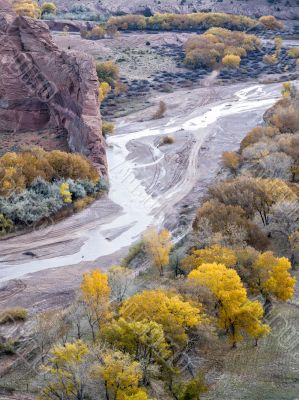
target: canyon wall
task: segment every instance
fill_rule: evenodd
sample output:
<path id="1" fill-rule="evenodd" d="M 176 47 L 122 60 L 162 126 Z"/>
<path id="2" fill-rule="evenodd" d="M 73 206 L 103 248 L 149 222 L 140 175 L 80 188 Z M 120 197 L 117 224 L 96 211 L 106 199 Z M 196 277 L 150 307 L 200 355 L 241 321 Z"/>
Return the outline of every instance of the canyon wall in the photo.
<path id="1" fill-rule="evenodd" d="M 84 154 L 96 164 L 104 175 L 108 174 L 107 169 L 105 149 L 105 142 L 101 132 L 101 119 L 97 94 L 98 90 L 98 84 L 94 61 L 91 56 L 75 51 L 62 51 L 53 42 L 48 27 L 42 21 L 29 18 L 16 16 L 7 0 L 0 0 L 0 132 L 15 132 L 36 131 L 48 128 L 64 129 L 70 150 Z"/>

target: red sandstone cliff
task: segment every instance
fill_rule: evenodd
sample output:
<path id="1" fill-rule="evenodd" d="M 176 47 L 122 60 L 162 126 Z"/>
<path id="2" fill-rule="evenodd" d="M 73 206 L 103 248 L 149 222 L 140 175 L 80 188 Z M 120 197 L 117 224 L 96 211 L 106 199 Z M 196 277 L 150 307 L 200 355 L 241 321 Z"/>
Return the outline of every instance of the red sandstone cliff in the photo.
<path id="1" fill-rule="evenodd" d="M 40 21 L 25 17 L 17 17 L 6 0 L 0 0 L 0 131 L 18 132 L 51 128 L 65 129 L 70 150 L 84 154 L 99 166 L 103 174 L 107 174 L 104 140 L 101 133 L 101 120 L 97 95 L 98 83 L 93 59 L 88 55 L 73 51 L 66 52 L 59 49 L 53 42 L 47 25 Z"/>

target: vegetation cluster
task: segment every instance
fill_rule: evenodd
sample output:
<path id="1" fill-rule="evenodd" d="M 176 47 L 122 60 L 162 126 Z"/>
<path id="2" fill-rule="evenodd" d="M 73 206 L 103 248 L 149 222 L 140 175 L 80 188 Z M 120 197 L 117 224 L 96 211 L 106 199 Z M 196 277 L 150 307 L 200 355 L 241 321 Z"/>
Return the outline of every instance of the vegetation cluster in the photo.
<path id="1" fill-rule="evenodd" d="M 191 37 L 185 44 L 184 48 L 185 52 L 185 64 L 190 67 L 195 68 L 211 68 L 217 65 L 221 64 L 225 67 L 235 68 L 240 66 L 241 58 L 246 56 L 247 52 L 254 51 L 260 48 L 261 43 L 257 36 L 238 31 L 233 31 L 222 28 L 211 28 L 202 35 Z"/>
<path id="2" fill-rule="evenodd" d="M 257 30 L 261 29 L 282 30 L 283 26 L 274 16 L 267 16 L 261 17 L 258 21 L 245 16 L 221 13 L 203 12 L 198 13 L 184 14 L 173 14 L 169 13 L 161 14 L 158 13 L 152 16 L 147 17 L 140 15 L 128 15 L 112 17 L 107 21 L 107 26 L 116 28 L 118 30 L 160 30 L 197 31 L 204 31 L 210 28 L 215 27 L 224 28 L 232 30 Z"/>
<path id="3" fill-rule="evenodd" d="M 120 266 L 113 266 L 105 273 L 98 269 L 84 274 L 78 295 L 67 309 L 47 312 L 37 315 L 34 322 L 34 342 L 39 344 L 40 372 L 34 379 L 40 391 L 39 397 L 46 400 L 59 399 L 79 400 L 98 398 L 99 393 L 107 400 L 142 400 L 165 397 L 182 400 L 198 400 L 209 388 L 205 381 L 204 372 L 191 361 L 212 340 L 220 341 L 225 348 L 235 348 L 245 341 L 257 347 L 260 341 L 265 341 L 270 331 L 271 312 L 276 302 L 285 302 L 292 299 L 296 280 L 292 274 L 299 248 L 298 193 L 298 96 L 296 88 L 290 82 L 283 85 L 282 97 L 265 115 L 265 124 L 254 129 L 242 140 L 239 152 L 227 152 L 223 154 L 224 171 L 219 180 L 209 188 L 204 203 L 198 210 L 186 248 L 173 244 L 170 232 L 149 227 L 142 240 L 132 247 Z M 141 283 L 131 267 L 140 254 L 149 260 L 157 279 Z M 16 345 L 7 341 L 1 344 L 3 353 L 13 352 Z M 16 318 L 26 318 L 25 310 L 15 310 Z M 8 310 L 3 315 L 4 323 L 10 323 Z"/>
<path id="4" fill-rule="evenodd" d="M 298 105 L 298 96 L 296 88 L 291 83 L 285 83 L 283 90 L 283 98 L 265 114 L 265 124 L 250 131 L 242 141 L 238 152 L 224 152 L 223 157 L 223 164 L 225 168 L 225 179 L 221 179 L 209 188 L 205 201 L 199 209 L 193 225 L 195 235 L 204 243 L 221 243 L 227 246 L 238 247 L 248 245 L 260 250 L 264 250 L 275 241 L 279 243 L 279 252 L 289 256 L 294 262 L 299 225 L 298 213 L 299 205 L 298 198 L 299 132 Z"/>
<path id="5" fill-rule="evenodd" d="M 117 33 L 117 29 L 113 26 L 107 26 L 104 22 L 100 24 L 95 26 L 89 31 L 84 29 L 80 31 L 81 38 L 82 37 L 86 39 L 95 40 L 97 40 L 102 39 L 108 37 L 114 37 Z"/>
<path id="6" fill-rule="evenodd" d="M 54 2 L 45 2 L 40 6 L 37 1 L 33 0 L 14 0 L 13 3 L 13 7 L 15 11 L 18 15 L 25 16 L 26 16 L 37 19 L 42 17 L 43 15 L 47 14 L 51 14 L 55 15 L 57 11 L 57 8 Z"/>
<path id="7" fill-rule="evenodd" d="M 39 397 L 43 399 L 96 399 L 100 393 L 104 399 L 139 399 L 143 400 L 165 396 L 175 399 L 198 399 L 208 389 L 202 370 L 193 365 L 192 356 L 198 353 L 205 342 L 211 336 L 227 337 L 232 349 L 244 340 L 253 340 L 253 345 L 258 346 L 258 341 L 269 334 L 270 328 L 263 316 L 269 312 L 272 300 L 286 301 L 293 296 L 295 280 L 290 274 L 291 264 L 285 257 L 276 257 L 270 252 L 259 253 L 251 247 L 233 248 L 215 244 L 194 250 L 180 261 L 180 278 L 176 277 L 165 280 L 165 268 L 171 265 L 171 252 L 175 251 L 168 231 L 149 228 L 142 241 L 132 249 L 122 266 L 112 266 L 106 274 L 97 269 L 84 275 L 77 298 L 69 308 L 62 311 L 49 311 L 38 315 L 34 322 L 34 339 L 40 349 L 40 375 L 36 378 L 41 389 Z M 134 271 L 127 267 L 141 246 L 161 278 L 158 287 L 141 289 L 136 287 Z M 250 299 L 251 294 L 260 295 L 259 300 Z M 264 298 L 264 308 L 260 300 Z"/>
<path id="8" fill-rule="evenodd" d="M 90 161 L 78 154 L 72 154 L 59 151 L 46 152 L 40 148 L 33 148 L 19 153 L 9 152 L 0 158 L 0 231 L 2 235 L 9 232 L 15 227 L 22 227 L 29 226 L 54 215 L 60 210 L 67 207 L 82 208 L 84 203 L 89 204 L 91 199 L 95 198 L 101 191 L 107 189 L 104 179 Z"/>
<path id="9" fill-rule="evenodd" d="M 99 88 L 98 95 L 100 103 L 103 103 L 111 91 L 116 96 L 126 91 L 127 89 L 126 85 L 121 82 L 119 68 L 117 64 L 110 60 L 102 62 L 96 62 L 96 69 L 99 82 Z M 114 133 L 114 124 L 111 122 L 102 119 L 102 132 L 104 136 Z"/>

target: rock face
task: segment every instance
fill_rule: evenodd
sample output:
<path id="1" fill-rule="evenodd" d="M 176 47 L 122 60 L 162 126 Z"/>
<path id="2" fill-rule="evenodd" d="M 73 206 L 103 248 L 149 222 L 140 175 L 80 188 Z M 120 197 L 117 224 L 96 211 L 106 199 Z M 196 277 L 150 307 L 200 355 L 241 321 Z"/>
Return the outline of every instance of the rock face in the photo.
<path id="1" fill-rule="evenodd" d="M 0 131 L 12 132 L 33 131 L 49 128 L 65 129 L 70 150 L 82 153 L 98 165 L 103 174 L 107 175 L 107 169 L 104 139 L 101 133 L 101 120 L 97 95 L 98 85 L 94 62 L 92 58 L 85 54 L 73 51 L 62 51 L 53 42 L 47 25 L 40 21 L 25 17 L 19 17 L 14 14 L 6 0 L 0 0 Z"/>
<path id="2" fill-rule="evenodd" d="M 89 21 L 63 20 L 47 20 L 43 19 L 43 22 L 47 24 L 50 30 L 55 31 L 62 31 L 67 27 L 69 32 L 78 32 L 78 33 L 82 30 L 91 30 L 93 27 L 98 25 L 97 22 L 93 21 Z"/>

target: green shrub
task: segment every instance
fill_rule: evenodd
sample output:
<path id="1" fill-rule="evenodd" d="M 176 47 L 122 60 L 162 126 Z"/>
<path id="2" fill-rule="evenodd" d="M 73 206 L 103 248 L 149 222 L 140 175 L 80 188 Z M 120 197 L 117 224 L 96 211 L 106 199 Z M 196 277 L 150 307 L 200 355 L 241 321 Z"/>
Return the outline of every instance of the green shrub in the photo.
<path id="1" fill-rule="evenodd" d="M 99 182 L 99 180 L 95 186 L 90 180 L 84 179 L 80 179 L 82 180 L 78 180 L 78 184 L 79 182 L 83 187 L 87 195 L 92 195 L 96 193 L 97 189 L 97 185 Z"/>
<path id="2" fill-rule="evenodd" d="M 75 181 L 71 179 L 68 179 L 67 182 L 69 185 L 69 189 L 72 195 L 72 198 L 75 200 L 83 198 L 86 196 L 86 193 L 84 185 L 79 181 Z"/>
<path id="3" fill-rule="evenodd" d="M 10 231 L 13 227 L 14 224 L 13 223 L 10 219 L 6 218 L 3 214 L 0 214 L 0 236 L 4 235 L 10 232 Z"/>
<path id="4" fill-rule="evenodd" d="M 30 189 L 26 189 L 18 193 L 13 192 L 10 196 L 4 198 L 0 196 L 0 212 L 15 223 L 17 225 L 29 225 L 53 214 L 59 210 L 65 205 L 59 191 L 59 185 L 55 183 L 49 185 L 49 190 L 48 194 L 38 193 Z"/>
<path id="5" fill-rule="evenodd" d="M 112 61 L 111 60 L 109 61 L 101 62 L 100 64 L 99 61 L 96 65 L 96 69 L 98 78 L 100 83 L 105 82 L 109 84 L 112 88 L 114 88 L 116 83 L 119 79 L 119 69 L 117 65 Z"/>
<path id="6" fill-rule="evenodd" d="M 15 354 L 16 350 L 15 349 L 15 342 L 11 340 L 7 340 L 3 342 L 0 342 L 0 355 L 11 355 Z"/>
<path id="7" fill-rule="evenodd" d="M 140 253 L 144 252 L 144 243 L 142 240 L 130 246 L 127 256 L 122 259 L 121 266 L 126 267 L 128 267 L 133 259 Z"/>
<path id="8" fill-rule="evenodd" d="M 12 309 L 1 310 L 0 313 L 0 325 L 8 323 L 12 323 L 20 321 L 26 321 L 28 317 L 28 313 L 26 309 L 22 308 L 10 308 Z"/>
<path id="9" fill-rule="evenodd" d="M 61 191 L 62 185 L 67 185 L 67 194 L 71 201 L 80 199 L 89 196 L 94 196 L 98 191 L 107 190 L 107 185 L 103 190 L 103 178 L 96 183 L 86 179 L 73 180 L 73 179 L 55 181 L 51 183 L 46 181 L 41 178 L 37 178 L 28 188 L 19 192 L 12 192 L 9 196 L 3 197 L 0 196 L 0 211 L 6 219 L 10 220 L 16 225 L 30 225 L 53 215 L 66 206 L 64 195 Z"/>
<path id="10" fill-rule="evenodd" d="M 103 177 L 101 177 L 99 181 L 97 183 L 95 187 L 96 191 L 97 192 L 108 191 L 109 189 L 109 184 L 105 178 Z"/>
<path id="11" fill-rule="evenodd" d="M 42 15 L 47 14 L 56 14 L 57 10 L 57 9 L 56 5 L 52 2 L 44 2 L 41 7 L 41 11 Z"/>
<path id="12" fill-rule="evenodd" d="M 113 133 L 115 128 L 115 125 L 111 122 L 105 121 L 107 120 L 102 120 L 102 133 L 105 137 L 106 136 Z"/>

